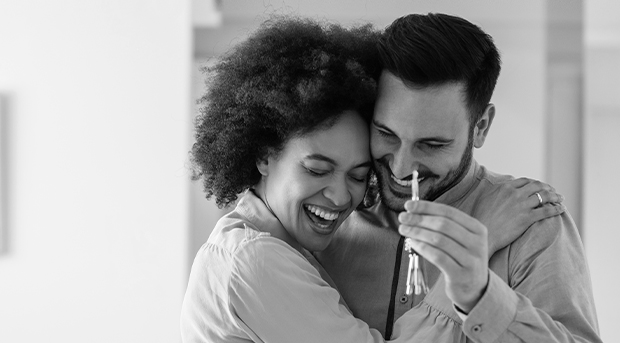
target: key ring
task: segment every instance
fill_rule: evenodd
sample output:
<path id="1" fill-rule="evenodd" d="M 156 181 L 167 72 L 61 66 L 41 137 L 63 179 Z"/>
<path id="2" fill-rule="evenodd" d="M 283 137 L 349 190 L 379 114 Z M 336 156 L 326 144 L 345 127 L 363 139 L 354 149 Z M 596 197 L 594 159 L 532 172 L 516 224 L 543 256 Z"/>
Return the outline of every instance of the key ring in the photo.
<path id="1" fill-rule="evenodd" d="M 427 295 L 428 289 L 424 275 L 420 267 L 420 260 L 419 255 L 413 248 L 411 238 L 405 238 L 405 250 L 409 256 L 409 262 L 406 286 L 406 295 L 410 295 L 414 293 L 418 295 L 423 292 Z M 412 183 L 411 187 L 412 191 L 412 201 L 418 201 L 419 199 L 418 171 L 413 169 L 412 178 Z"/>

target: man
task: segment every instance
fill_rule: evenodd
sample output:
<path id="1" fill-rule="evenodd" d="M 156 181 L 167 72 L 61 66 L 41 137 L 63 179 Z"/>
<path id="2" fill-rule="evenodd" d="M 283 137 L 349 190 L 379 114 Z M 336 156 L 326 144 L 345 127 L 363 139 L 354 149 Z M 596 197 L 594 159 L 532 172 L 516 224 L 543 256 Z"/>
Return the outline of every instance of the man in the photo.
<path id="1" fill-rule="evenodd" d="M 473 149 L 482 147 L 495 115 L 495 106 L 489 102 L 500 71 L 500 57 L 492 39 L 478 27 L 463 19 L 441 14 L 407 15 L 398 19 L 387 28 L 380 41 L 379 48 L 383 70 L 379 80 L 377 101 L 371 131 L 371 146 L 380 194 L 380 201 L 367 209 L 354 213 L 338 232 L 330 247 L 316 256 L 332 277 L 355 316 L 382 331 L 387 340 L 392 336 L 393 323 L 407 310 L 417 311 L 418 342 L 461 342 L 467 339 L 477 342 L 545 342 L 600 341 L 588 270 L 581 241 L 573 221 L 567 213 L 538 221 L 528 229 L 530 223 L 515 221 L 498 222 L 492 213 L 506 215 L 512 209 L 503 207 L 504 187 L 513 178 L 494 174 L 473 160 Z M 430 293 L 410 296 L 405 293 L 408 264 L 408 256 L 403 254 L 403 239 L 400 234 L 413 238 L 413 247 L 424 259 L 422 263 Z M 419 170 L 420 202 L 410 201 L 412 172 Z M 530 201 L 537 205 L 553 200 L 553 192 L 532 192 Z"/>

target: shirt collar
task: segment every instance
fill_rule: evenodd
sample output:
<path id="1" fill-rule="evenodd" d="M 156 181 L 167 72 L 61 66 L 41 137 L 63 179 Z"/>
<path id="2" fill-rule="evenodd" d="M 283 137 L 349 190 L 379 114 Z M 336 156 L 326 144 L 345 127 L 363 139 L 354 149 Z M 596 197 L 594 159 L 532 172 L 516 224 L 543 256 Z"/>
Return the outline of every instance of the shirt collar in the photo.
<path id="1" fill-rule="evenodd" d="M 437 198 L 435 201 L 436 202 L 449 205 L 453 205 L 460 200 L 469 193 L 472 188 L 476 185 L 478 179 L 477 175 L 482 171 L 480 166 L 475 159 L 472 159 L 472 162 L 465 176 L 460 182 Z"/>
<path id="2" fill-rule="evenodd" d="M 267 207 L 261 199 L 257 196 L 256 196 L 252 190 L 247 190 L 237 203 L 236 209 L 240 214 L 248 219 L 260 231 L 264 231 L 260 228 L 271 227 L 276 227 L 284 229 L 279 221 Z"/>
<path id="3" fill-rule="evenodd" d="M 265 204 L 262 199 L 257 196 L 251 188 L 242 196 L 237 205 L 236 209 L 241 215 L 245 217 L 254 225 L 256 230 L 269 233 L 272 236 L 282 240 L 301 253 L 305 254 L 303 247 L 298 243 L 292 239 L 288 232 L 283 226 L 280 221 Z"/>

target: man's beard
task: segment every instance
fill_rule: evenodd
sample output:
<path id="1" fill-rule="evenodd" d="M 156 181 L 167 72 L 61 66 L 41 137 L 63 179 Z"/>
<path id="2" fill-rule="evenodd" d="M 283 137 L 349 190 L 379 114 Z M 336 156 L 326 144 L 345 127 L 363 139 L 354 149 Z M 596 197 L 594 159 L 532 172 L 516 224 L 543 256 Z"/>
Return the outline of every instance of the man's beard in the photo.
<path id="1" fill-rule="evenodd" d="M 446 176 L 438 184 L 431 186 L 425 194 L 421 194 L 420 200 L 433 201 L 460 182 L 466 175 L 471 165 L 473 158 L 473 130 L 470 129 L 468 143 L 462 155 L 458 167 L 448 172 Z M 389 180 L 391 177 L 391 170 L 387 161 L 383 158 L 375 161 L 375 168 L 381 200 L 386 207 L 391 210 L 397 212 L 402 212 L 404 209 L 404 202 L 410 199 L 410 195 L 396 194 L 390 190 L 388 185 L 384 184 L 384 180 Z M 419 170 L 420 174 L 420 178 L 424 178 L 429 179 L 435 177 L 430 171 Z"/>

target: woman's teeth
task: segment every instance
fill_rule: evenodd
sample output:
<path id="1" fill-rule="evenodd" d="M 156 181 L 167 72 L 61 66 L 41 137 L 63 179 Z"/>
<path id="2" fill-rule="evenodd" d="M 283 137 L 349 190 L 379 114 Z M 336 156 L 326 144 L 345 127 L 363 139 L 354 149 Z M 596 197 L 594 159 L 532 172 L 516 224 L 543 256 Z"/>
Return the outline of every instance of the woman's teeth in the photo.
<path id="1" fill-rule="evenodd" d="M 334 212 L 328 211 L 324 209 L 314 205 L 307 205 L 306 208 L 311 212 L 317 216 L 326 220 L 336 220 L 339 216 L 339 212 Z"/>

